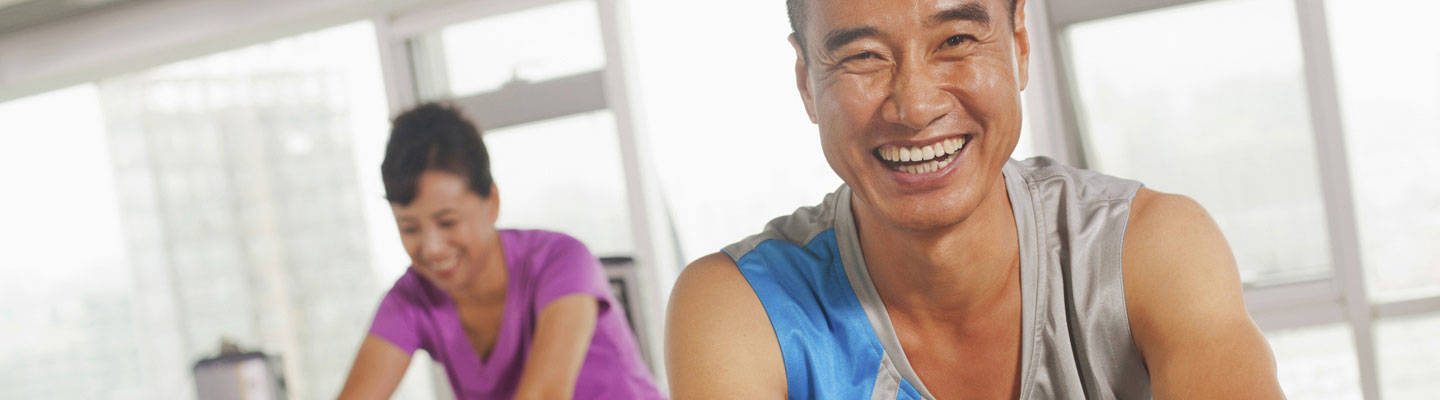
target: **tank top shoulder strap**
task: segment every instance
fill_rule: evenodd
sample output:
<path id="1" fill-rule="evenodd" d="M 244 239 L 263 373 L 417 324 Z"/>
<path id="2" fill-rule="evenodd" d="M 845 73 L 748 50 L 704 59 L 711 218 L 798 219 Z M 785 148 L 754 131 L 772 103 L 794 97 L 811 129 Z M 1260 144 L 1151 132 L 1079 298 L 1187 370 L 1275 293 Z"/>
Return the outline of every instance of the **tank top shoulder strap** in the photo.
<path id="1" fill-rule="evenodd" d="M 877 338 L 860 298 L 856 296 L 847 265 L 850 259 L 858 255 L 858 247 L 844 242 L 853 240 L 853 222 L 847 235 L 835 222 L 849 217 L 850 190 L 843 185 L 817 206 L 801 208 L 791 215 L 772 220 L 763 232 L 726 247 L 724 251 L 735 263 L 764 307 L 780 346 L 785 367 L 789 398 L 920 399 L 921 395 L 903 378 Z"/>

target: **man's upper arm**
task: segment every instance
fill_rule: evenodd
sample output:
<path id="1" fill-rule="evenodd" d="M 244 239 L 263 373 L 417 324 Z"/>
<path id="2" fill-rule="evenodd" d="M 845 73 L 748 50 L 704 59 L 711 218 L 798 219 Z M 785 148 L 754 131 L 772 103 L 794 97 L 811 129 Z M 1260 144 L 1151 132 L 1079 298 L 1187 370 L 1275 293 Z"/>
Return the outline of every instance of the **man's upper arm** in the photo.
<path id="1" fill-rule="evenodd" d="M 1276 377 L 1273 356 L 1265 339 L 1248 315 L 1234 258 L 1217 225 L 1196 202 L 1183 196 L 1163 194 L 1142 188 L 1133 201 L 1130 220 L 1124 237 L 1123 268 L 1125 295 L 1133 336 L 1149 368 L 1155 398 L 1283 398 Z"/>
<path id="2" fill-rule="evenodd" d="M 666 356 L 671 393 L 675 399 L 716 398 L 778 399 L 786 396 L 785 373 L 777 339 L 761 303 L 733 262 L 725 254 L 717 253 L 695 261 L 683 271 L 672 292 L 668 311 L 666 329 Z"/>

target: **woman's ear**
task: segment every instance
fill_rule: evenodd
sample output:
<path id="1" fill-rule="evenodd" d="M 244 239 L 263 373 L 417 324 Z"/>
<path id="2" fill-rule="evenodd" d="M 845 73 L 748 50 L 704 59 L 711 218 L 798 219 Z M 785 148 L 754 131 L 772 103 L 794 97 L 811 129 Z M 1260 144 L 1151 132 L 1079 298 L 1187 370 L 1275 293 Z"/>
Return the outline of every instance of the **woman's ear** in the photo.
<path id="1" fill-rule="evenodd" d="M 494 226 L 494 225 L 498 219 L 498 215 L 500 211 L 500 194 L 497 186 L 492 182 L 489 192 L 489 196 L 482 198 L 484 204 L 487 211 L 486 217 L 490 226 Z"/>

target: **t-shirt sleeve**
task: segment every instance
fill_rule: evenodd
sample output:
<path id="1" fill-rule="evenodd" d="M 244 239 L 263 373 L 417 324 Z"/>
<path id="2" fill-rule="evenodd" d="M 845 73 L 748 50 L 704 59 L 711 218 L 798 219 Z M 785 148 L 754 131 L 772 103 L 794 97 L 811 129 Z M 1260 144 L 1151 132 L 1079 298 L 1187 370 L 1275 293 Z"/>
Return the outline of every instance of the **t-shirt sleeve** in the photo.
<path id="1" fill-rule="evenodd" d="M 546 249 L 540 250 L 547 254 L 538 267 L 535 291 L 534 307 L 537 314 L 552 301 L 563 296 L 580 293 L 592 295 L 597 301 L 602 314 L 608 309 L 611 296 L 607 279 L 602 266 L 581 242 L 568 236 L 557 235 L 556 239 L 549 242 Z"/>
<path id="2" fill-rule="evenodd" d="M 418 317 L 421 307 L 416 298 L 416 293 L 410 293 L 405 276 L 384 296 L 376 312 L 370 328 L 369 333 L 388 341 L 409 354 L 421 347 L 421 336 L 419 330 Z"/>

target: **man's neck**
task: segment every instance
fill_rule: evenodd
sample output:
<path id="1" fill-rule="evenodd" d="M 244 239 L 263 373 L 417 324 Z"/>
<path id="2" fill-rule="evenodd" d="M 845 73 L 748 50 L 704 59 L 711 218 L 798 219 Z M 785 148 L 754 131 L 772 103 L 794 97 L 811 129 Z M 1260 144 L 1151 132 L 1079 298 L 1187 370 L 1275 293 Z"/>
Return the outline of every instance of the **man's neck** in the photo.
<path id="1" fill-rule="evenodd" d="M 1003 177 L 999 177 L 993 184 L 972 214 L 958 223 L 938 229 L 919 231 L 882 223 L 872 214 L 856 209 L 857 229 L 868 270 L 879 294 L 892 314 L 901 313 L 908 319 L 924 322 L 954 323 L 958 317 L 967 320 L 985 317 L 1005 296 L 1018 288 L 1018 272 L 1019 256 L 1017 232 Z"/>

